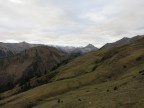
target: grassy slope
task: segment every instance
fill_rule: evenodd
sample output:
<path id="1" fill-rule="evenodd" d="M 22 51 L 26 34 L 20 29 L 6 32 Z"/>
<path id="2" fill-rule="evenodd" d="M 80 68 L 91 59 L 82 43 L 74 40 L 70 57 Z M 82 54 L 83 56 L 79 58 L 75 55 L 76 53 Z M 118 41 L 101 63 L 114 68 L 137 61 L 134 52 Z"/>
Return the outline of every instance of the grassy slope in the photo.
<path id="1" fill-rule="evenodd" d="M 134 43 L 121 47 L 109 50 L 103 50 L 86 54 L 75 59 L 71 61 L 67 64 L 58 68 L 59 73 L 52 79 L 53 82 L 38 87 L 25 92 L 20 94 L 15 95 L 0 101 L 0 105 L 7 108 L 30 107 L 36 105 L 36 108 L 45 108 L 49 107 L 58 108 L 82 108 L 80 107 L 89 108 L 119 108 L 140 108 L 144 107 L 144 91 L 143 82 L 144 82 L 143 78 L 144 72 L 143 73 L 144 67 L 144 38 Z"/>

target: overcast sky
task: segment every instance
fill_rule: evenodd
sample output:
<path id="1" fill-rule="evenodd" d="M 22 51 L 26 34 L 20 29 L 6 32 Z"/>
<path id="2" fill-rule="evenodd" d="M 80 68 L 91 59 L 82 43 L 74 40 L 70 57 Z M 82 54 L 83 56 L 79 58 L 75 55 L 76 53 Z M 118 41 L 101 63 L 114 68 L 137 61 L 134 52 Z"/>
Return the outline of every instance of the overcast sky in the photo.
<path id="1" fill-rule="evenodd" d="M 0 0 L 0 41 L 7 42 L 16 42 L 25 41 L 35 43 L 40 43 L 58 45 L 80 46 L 84 46 L 90 43 L 96 45 L 94 46 L 100 47 L 108 42 L 113 42 L 125 36 L 130 37 L 138 35 L 144 34 L 144 0 Z"/>

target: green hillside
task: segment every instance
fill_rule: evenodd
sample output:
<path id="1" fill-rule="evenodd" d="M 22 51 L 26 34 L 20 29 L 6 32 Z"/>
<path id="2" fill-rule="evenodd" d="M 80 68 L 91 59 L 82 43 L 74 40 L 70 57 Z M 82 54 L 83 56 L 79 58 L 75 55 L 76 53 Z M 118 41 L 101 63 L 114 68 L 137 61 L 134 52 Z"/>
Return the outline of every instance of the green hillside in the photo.
<path id="1" fill-rule="evenodd" d="M 15 93 L 16 88 L 7 92 L 0 94 L 0 96 L 5 98 L 0 100 L 0 106 L 3 108 L 33 108 L 31 107 L 38 108 L 144 108 L 144 88 L 143 84 L 144 80 L 144 38 L 136 41 L 130 44 L 116 48 L 111 49 L 107 50 L 102 50 L 91 52 L 71 60 L 67 63 L 66 63 L 51 72 L 53 73 L 58 72 L 50 80 L 48 83 L 32 89 L 25 92 L 21 93 L 8 97 L 7 98 L 7 94 Z M 49 73 L 38 78 L 33 79 L 30 81 L 42 80 L 46 79 Z"/>

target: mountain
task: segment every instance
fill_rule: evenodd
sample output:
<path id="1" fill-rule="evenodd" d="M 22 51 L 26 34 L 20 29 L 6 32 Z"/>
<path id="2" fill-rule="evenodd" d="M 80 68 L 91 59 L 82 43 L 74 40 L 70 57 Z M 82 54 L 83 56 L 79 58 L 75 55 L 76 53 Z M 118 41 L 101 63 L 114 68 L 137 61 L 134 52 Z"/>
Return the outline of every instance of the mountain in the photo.
<path id="1" fill-rule="evenodd" d="M 135 41 L 144 37 L 144 36 L 138 36 L 140 35 L 133 37 L 134 38 L 129 38 L 125 37 L 120 40 L 117 41 L 113 43 L 108 43 L 101 48 L 102 49 L 108 49 L 116 47 L 120 47 L 120 46 L 128 44 Z"/>
<path id="2" fill-rule="evenodd" d="M 43 75 L 44 74 L 49 73 L 49 71 L 51 71 L 59 65 L 65 60 L 68 58 L 67 54 L 64 53 L 59 50 L 56 49 L 52 47 L 44 46 L 39 46 L 37 47 L 31 48 L 15 55 L 11 57 L 7 57 L 3 58 L 0 59 L 0 90 L 1 92 L 7 90 L 11 89 L 17 85 L 17 84 L 21 85 L 21 87 L 23 86 L 33 78 L 35 77 L 39 77 Z M 25 89 L 24 86 L 23 88 Z"/>
<path id="3" fill-rule="evenodd" d="M 0 42 L 0 59 L 2 57 L 6 57 L 16 55 L 14 54 L 20 53 L 20 52 L 33 47 L 39 46 L 41 45 L 36 44 L 38 45 L 34 44 L 30 44 L 25 42 L 17 43 L 4 43 Z"/>
<path id="4" fill-rule="evenodd" d="M 64 47 L 58 47 L 58 48 L 72 56 L 78 56 L 82 54 L 88 53 L 89 52 L 98 50 L 98 48 L 91 44 L 86 45 L 88 46 L 82 47 L 72 47 L 68 46 Z"/>
<path id="5" fill-rule="evenodd" d="M 71 54 L 71 52 L 74 52 L 72 51 L 76 49 L 76 47 L 70 46 L 53 46 L 56 48 L 63 51 L 64 52 L 68 54 Z"/>
<path id="6" fill-rule="evenodd" d="M 76 51 L 73 52 L 80 51 L 81 53 L 82 54 L 89 52 L 98 50 L 98 47 L 97 49 L 94 45 L 90 44 L 86 45 L 88 46 L 78 48 L 74 50 Z"/>
<path id="7" fill-rule="evenodd" d="M 1 57 L 5 57 L 14 56 L 16 54 L 21 52 L 27 49 L 34 48 L 32 47 L 42 46 L 42 44 L 30 44 L 26 42 L 14 43 L 4 43 L 0 42 L 0 59 Z M 79 47 L 65 46 L 66 47 L 60 46 L 51 46 L 57 48 L 58 50 L 62 50 L 63 52 L 67 53 L 72 56 L 80 55 L 88 52 L 97 50 L 99 48 L 97 48 L 91 44 L 90 44 L 85 47 Z"/>
<path id="8" fill-rule="evenodd" d="M 42 85 L 22 93 L 15 94 L 18 88 L 16 87 L 9 91 L 0 94 L 1 99 L 0 102 L 0 106 L 4 108 L 143 108 L 144 106 L 144 85 L 143 87 L 144 81 L 144 38 L 141 38 L 130 43 L 126 45 L 121 46 L 118 48 L 104 49 L 87 53 L 71 60 L 63 64 L 46 74 L 38 78 L 31 79 L 31 83 L 27 85 L 31 85 L 33 81 L 37 80 L 40 81 L 46 79 L 48 79 L 49 73 L 57 73 L 52 76 L 49 82 L 45 83 Z"/>

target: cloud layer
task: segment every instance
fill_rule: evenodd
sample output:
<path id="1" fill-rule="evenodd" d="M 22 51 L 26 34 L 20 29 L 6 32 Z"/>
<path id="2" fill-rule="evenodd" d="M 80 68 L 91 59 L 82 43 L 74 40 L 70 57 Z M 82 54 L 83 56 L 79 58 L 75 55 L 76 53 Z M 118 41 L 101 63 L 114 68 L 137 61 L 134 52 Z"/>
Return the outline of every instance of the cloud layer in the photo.
<path id="1" fill-rule="evenodd" d="M 41 43 L 48 44 L 61 45 L 82 46 L 91 43 L 98 47 L 100 47 L 106 43 L 115 41 L 125 36 L 131 37 L 131 36 L 144 34 L 144 4 L 144 0 L 84 0 L 4 0 L 0 2 L 0 40 L 7 42 L 14 42 L 25 41 L 35 43 Z"/>

